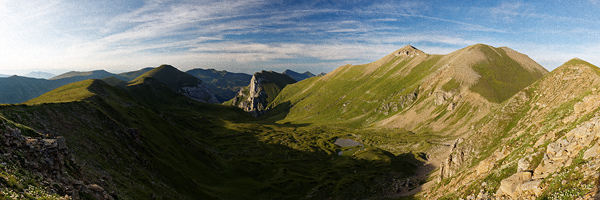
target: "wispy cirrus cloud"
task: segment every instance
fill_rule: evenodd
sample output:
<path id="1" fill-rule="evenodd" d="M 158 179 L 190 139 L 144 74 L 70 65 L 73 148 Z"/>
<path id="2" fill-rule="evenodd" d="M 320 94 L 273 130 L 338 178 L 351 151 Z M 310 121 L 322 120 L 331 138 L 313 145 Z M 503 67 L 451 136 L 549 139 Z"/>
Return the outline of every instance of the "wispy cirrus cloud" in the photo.
<path id="1" fill-rule="evenodd" d="M 464 3 L 433 3 L 429 1 L 354 1 L 344 2 L 311 0 L 296 2 L 257 0 L 239 1 L 193 0 L 137 0 L 107 3 L 99 1 L 60 1 L 38 0 L 30 1 L 0 0 L 0 45 L 13 47 L 0 49 L 0 56 L 11 58 L 11 66 L 60 66 L 83 70 L 102 68 L 124 70 L 123 65 L 133 69 L 166 63 L 181 64 L 183 69 L 206 66 L 249 66 L 248 71 L 271 67 L 275 68 L 297 64 L 331 70 L 341 63 L 359 64 L 375 60 L 407 44 L 411 44 L 429 53 L 446 53 L 476 43 L 506 46 L 526 44 L 539 45 L 550 43 L 576 43 L 576 47 L 585 48 L 584 42 L 594 41 L 600 27 L 594 11 L 585 12 L 583 16 L 555 14 L 554 7 L 543 7 L 540 3 L 520 1 L 483 2 L 472 5 Z M 522 48 L 543 59 L 547 58 L 531 48 Z M 560 27 L 570 27 L 563 31 Z M 594 2 L 585 2 L 592 6 Z M 562 52 L 558 49 L 552 52 Z"/>

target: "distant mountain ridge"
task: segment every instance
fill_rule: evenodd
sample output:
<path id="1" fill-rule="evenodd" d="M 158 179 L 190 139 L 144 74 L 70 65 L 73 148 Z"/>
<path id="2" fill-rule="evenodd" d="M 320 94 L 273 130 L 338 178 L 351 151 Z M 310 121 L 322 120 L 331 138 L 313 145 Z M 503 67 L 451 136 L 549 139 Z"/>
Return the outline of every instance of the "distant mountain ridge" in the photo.
<path id="1" fill-rule="evenodd" d="M 75 81 L 73 82 L 90 79 L 100 79 L 110 77 L 115 77 L 124 80 L 128 79 L 127 78 L 108 72 L 104 70 L 96 70 L 92 71 L 87 71 L 83 72 L 77 71 L 71 71 L 54 77 L 49 79 L 49 80 L 70 79 Z"/>
<path id="2" fill-rule="evenodd" d="M 304 72 L 305 73 L 300 73 L 293 71 L 289 69 L 287 69 L 281 74 L 285 74 L 291 77 L 297 81 L 301 81 L 308 78 L 312 77 L 316 76 L 315 75 L 308 71 Z"/>
<path id="3" fill-rule="evenodd" d="M 208 85 L 206 86 L 215 94 L 215 96 L 219 102 L 224 102 L 234 98 L 238 91 L 243 87 L 247 86 L 253 75 L 242 73 L 234 73 L 223 70 L 221 71 L 213 69 L 205 69 L 195 68 L 197 69 L 188 70 L 187 73 L 192 75 L 198 78 Z"/>
<path id="4" fill-rule="evenodd" d="M 48 79 L 57 76 L 51 73 L 39 71 L 33 71 L 35 72 L 30 72 L 24 75 L 26 77 L 37 78 Z"/>
<path id="5" fill-rule="evenodd" d="M 47 79 L 18 76 L 2 77 L 0 80 L 0 103 L 21 103 L 39 96 L 54 89 L 67 84 L 84 80 L 93 79 L 103 79 L 113 77 L 122 81 L 129 81 L 146 72 L 154 68 L 145 68 L 140 70 L 118 74 L 114 74 L 103 70 L 99 70 L 84 72 L 80 72 L 72 71 Z"/>

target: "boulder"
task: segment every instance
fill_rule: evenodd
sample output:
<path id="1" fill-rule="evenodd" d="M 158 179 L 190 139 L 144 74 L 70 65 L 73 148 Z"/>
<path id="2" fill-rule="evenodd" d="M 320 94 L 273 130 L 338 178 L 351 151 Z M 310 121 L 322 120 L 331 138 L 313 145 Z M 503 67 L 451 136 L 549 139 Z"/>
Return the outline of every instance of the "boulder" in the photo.
<path id="1" fill-rule="evenodd" d="M 584 153 L 583 158 L 585 160 L 589 160 L 591 158 L 597 158 L 600 154 L 600 147 L 597 142 L 594 146 L 589 149 Z"/>
<path id="2" fill-rule="evenodd" d="M 518 166 L 517 171 L 520 172 L 528 171 L 532 171 L 532 169 L 530 169 L 530 165 L 531 157 L 522 157 L 518 162 Z"/>
<path id="3" fill-rule="evenodd" d="M 94 198 L 101 200 L 114 200 L 114 198 L 106 193 L 106 191 L 100 186 L 96 184 L 91 184 L 86 186 L 89 191 Z"/>
<path id="4" fill-rule="evenodd" d="M 537 179 L 539 180 L 534 180 L 526 182 L 521 185 L 520 189 L 523 194 L 538 196 L 541 195 L 542 191 L 542 189 L 540 186 L 542 179 Z"/>
<path id="5" fill-rule="evenodd" d="M 499 190 L 498 190 L 497 194 L 499 195 L 503 195 L 508 196 L 514 199 L 518 199 L 519 194 L 523 193 L 522 192 L 522 187 L 523 183 L 528 182 L 530 181 L 532 176 L 531 172 L 517 172 L 511 176 L 501 181 Z"/>

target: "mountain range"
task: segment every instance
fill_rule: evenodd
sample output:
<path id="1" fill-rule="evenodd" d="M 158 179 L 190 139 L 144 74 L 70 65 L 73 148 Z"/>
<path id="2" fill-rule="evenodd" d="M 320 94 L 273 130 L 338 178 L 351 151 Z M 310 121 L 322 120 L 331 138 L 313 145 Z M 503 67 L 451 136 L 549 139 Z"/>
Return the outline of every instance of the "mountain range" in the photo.
<path id="1" fill-rule="evenodd" d="M 0 95 L 0 103 L 21 103 L 64 85 L 75 82 L 91 79 L 112 79 L 106 81 L 112 83 L 123 81 L 130 81 L 147 72 L 155 68 L 149 67 L 138 70 L 116 74 L 108 72 L 104 70 L 86 71 L 72 71 L 56 76 L 52 74 L 44 72 L 32 72 L 22 76 L 18 76 L 0 75 L 0 92 L 7 95 Z M 235 73 L 210 69 L 209 70 L 197 68 L 186 72 L 192 75 L 207 83 L 205 85 L 216 98 L 219 103 L 227 101 L 233 98 L 241 88 L 247 86 L 252 76 L 244 73 Z M 299 74 L 288 69 L 288 73 Z M 310 75 L 313 73 L 307 72 L 305 73 Z"/>
<path id="2" fill-rule="evenodd" d="M 195 69 L 185 72 L 169 65 L 114 75 L 104 71 L 72 72 L 47 80 L 11 76 L 13 86 L 46 89 L 50 83 L 65 83 L 21 104 L 0 105 L 0 142 L 5 144 L 0 153 L 0 188 L 4 197 L 97 199 L 471 199 L 599 199 L 600 163 L 599 128 L 600 118 L 600 68 L 580 59 L 573 59 L 550 72 L 526 55 L 509 48 L 475 44 L 445 55 L 428 54 L 410 45 L 405 46 L 372 63 L 341 66 L 329 73 L 317 76 L 307 73 L 262 71 L 251 75 L 214 70 Z"/>
<path id="3" fill-rule="evenodd" d="M 30 72 L 24 75 L 26 77 L 37 78 L 44 79 L 48 79 L 57 76 L 51 73 L 38 71 L 33 71 L 35 72 Z"/>
<path id="4" fill-rule="evenodd" d="M 245 86 L 250 82 L 252 76 L 248 74 L 240 73 L 235 73 L 224 71 L 220 71 L 213 69 L 200 69 L 198 68 L 187 71 L 187 73 L 197 77 L 206 83 L 210 85 L 210 89 L 215 95 L 219 102 L 224 102 L 229 100 L 233 98 L 240 89 Z"/>
<path id="5" fill-rule="evenodd" d="M 299 73 L 288 69 L 281 73 L 287 75 L 291 77 L 295 80 L 297 81 L 301 81 L 308 78 L 312 77 L 316 76 L 315 75 L 308 71 L 307 71 L 303 73 Z"/>

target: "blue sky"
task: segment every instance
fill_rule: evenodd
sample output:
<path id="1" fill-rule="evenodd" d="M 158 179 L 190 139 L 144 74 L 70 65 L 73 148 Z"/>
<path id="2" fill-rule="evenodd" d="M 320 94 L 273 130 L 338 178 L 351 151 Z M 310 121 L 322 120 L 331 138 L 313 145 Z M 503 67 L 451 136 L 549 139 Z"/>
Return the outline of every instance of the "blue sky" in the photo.
<path id="1" fill-rule="evenodd" d="M 370 63 L 405 45 L 410 44 L 430 54 L 445 54 L 476 43 L 483 43 L 498 47 L 506 46 L 528 55 L 550 71 L 575 56 L 600 66 L 600 0 L 562 1 L 364 1 L 279 1 L 275 0 L 215 1 L 180 1 L 158 0 L 143 1 L 71 0 L 0 0 L 0 74 L 21 74 L 31 71 L 44 71 L 59 73 L 74 70 L 82 71 L 98 69 L 119 72 L 170 64 L 180 69 L 207 68 L 250 73 L 266 69 L 280 72 L 288 68 L 297 71 L 328 72 L 342 65 Z"/>

